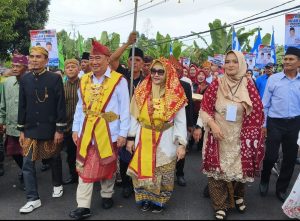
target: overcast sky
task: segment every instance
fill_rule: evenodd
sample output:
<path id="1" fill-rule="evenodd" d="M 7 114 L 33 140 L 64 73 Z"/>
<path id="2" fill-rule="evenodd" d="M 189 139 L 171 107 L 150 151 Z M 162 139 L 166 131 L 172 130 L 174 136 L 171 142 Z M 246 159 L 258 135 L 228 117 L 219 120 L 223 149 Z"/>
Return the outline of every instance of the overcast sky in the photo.
<path id="1" fill-rule="evenodd" d="M 140 8 L 151 7 L 143 11 L 138 12 L 137 21 L 137 31 L 145 33 L 150 37 L 155 37 L 157 31 L 164 35 L 169 34 L 174 37 L 190 34 L 192 32 L 198 32 L 208 30 L 208 23 L 217 18 L 221 19 L 222 23 L 226 22 L 227 24 L 255 14 L 265 10 L 289 1 L 290 0 L 180 0 L 180 4 L 177 0 L 169 0 L 165 1 L 161 0 L 138 0 Z M 100 38 L 101 32 L 106 31 L 109 33 L 116 32 L 121 35 L 121 42 L 125 42 L 130 32 L 133 28 L 133 14 L 128 16 L 113 20 L 104 22 L 102 20 L 118 15 L 125 12 L 130 13 L 134 7 L 134 0 L 51 0 L 49 8 L 49 20 L 46 26 L 47 29 L 55 29 L 59 31 L 63 29 L 73 34 L 73 30 L 78 31 L 86 38 L 91 37 L 95 37 Z M 248 30 L 260 26 L 262 29 L 262 36 L 266 33 L 271 33 L 274 25 L 276 44 L 283 45 L 284 41 L 284 14 L 282 16 L 244 27 Z M 290 3 L 266 13 L 266 14 L 299 5 L 300 0 L 296 0 Z M 96 21 L 102 21 L 92 24 L 86 25 L 82 25 L 83 23 Z M 185 40 L 184 44 L 191 44 L 193 40 Z M 210 37 L 207 34 L 203 36 L 209 41 Z M 200 45 L 204 46 L 201 40 L 196 40 Z M 299 10 L 293 13 L 300 12 Z"/>

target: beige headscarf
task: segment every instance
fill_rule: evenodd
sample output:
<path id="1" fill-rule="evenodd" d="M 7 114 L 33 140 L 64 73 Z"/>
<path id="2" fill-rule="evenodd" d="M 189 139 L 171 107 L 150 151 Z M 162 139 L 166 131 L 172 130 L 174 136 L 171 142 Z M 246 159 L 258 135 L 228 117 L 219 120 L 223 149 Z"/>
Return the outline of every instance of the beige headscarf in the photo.
<path id="1" fill-rule="evenodd" d="M 230 76 L 226 74 L 226 69 L 225 72 L 224 77 L 219 80 L 220 87 L 221 91 L 226 99 L 232 100 L 236 102 L 242 103 L 246 111 L 247 116 L 251 113 L 252 109 L 252 102 L 251 102 L 247 88 L 247 82 L 246 73 L 247 67 L 246 62 L 244 56 L 241 52 L 232 50 L 232 51 L 227 52 L 226 55 L 225 60 L 229 53 L 234 53 L 237 57 L 239 65 L 239 69 L 237 74 L 233 76 Z M 233 97 L 232 95 L 236 90 L 236 92 Z"/>

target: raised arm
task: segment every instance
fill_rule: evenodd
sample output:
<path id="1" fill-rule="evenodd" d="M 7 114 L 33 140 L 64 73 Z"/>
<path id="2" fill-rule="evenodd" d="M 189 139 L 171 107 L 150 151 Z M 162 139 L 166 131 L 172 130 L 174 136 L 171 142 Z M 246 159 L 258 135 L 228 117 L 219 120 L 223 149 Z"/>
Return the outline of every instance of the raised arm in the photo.
<path id="1" fill-rule="evenodd" d="M 136 42 L 137 36 L 137 32 L 131 32 L 128 38 L 127 42 L 117 49 L 110 57 L 110 66 L 112 70 L 116 70 L 118 68 L 119 64 L 119 62 L 120 58 L 126 49 L 131 45 Z"/>

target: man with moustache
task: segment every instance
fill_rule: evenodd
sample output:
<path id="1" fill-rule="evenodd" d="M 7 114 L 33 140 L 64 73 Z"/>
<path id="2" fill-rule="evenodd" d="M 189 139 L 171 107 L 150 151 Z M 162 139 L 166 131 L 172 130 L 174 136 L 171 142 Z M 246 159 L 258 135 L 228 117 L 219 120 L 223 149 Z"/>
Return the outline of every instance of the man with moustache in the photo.
<path id="1" fill-rule="evenodd" d="M 269 77 L 263 97 L 262 101 L 264 106 L 265 118 L 264 131 L 266 138 L 266 144 L 265 157 L 263 163 L 263 169 L 261 173 L 261 179 L 259 187 L 260 193 L 263 197 L 267 195 L 268 191 L 271 171 L 278 158 L 280 145 L 282 148 L 283 157 L 280 172 L 276 184 L 276 196 L 280 201 L 284 202 L 287 197 L 287 190 L 294 171 L 298 150 L 297 140 L 300 127 L 300 73 L 296 70 L 300 65 L 300 49 L 293 47 L 288 47 L 283 60 L 284 71 L 274 74 Z"/>
<path id="2" fill-rule="evenodd" d="M 90 72 L 91 70 L 91 68 L 89 64 L 89 59 L 90 53 L 88 52 L 83 52 L 80 63 L 81 70 L 78 76 L 80 78 L 85 74 Z"/>
<path id="3" fill-rule="evenodd" d="M 45 67 L 48 62 L 48 51 L 44 48 L 39 46 L 31 47 L 29 58 L 32 67 L 32 71 L 24 75 L 20 81 L 18 117 L 18 122 L 17 129 L 21 131 L 19 140 L 20 144 L 23 149 L 23 175 L 27 199 L 27 203 L 18 211 L 23 214 L 29 213 L 41 206 L 41 201 L 38 193 L 38 189 L 35 165 L 35 161 L 43 159 L 47 159 L 52 169 L 52 180 L 53 188 L 52 197 L 57 198 L 63 196 L 62 175 L 62 164 L 60 154 L 61 148 L 61 144 L 63 140 L 63 134 L 66 124 L 66 112 L 64 91 L 61 77 L 54 73 L 47 71 Z"/>
<path id="4" fill-rule="evenodd" d="M 93 40 L 92 47 L 89 60 L 92 71 L 81 78 L 80 83 L 80 88 L 78 94 L 78 101 L 75 112 L 72 130 L 73 130 L 73 140 L 77 145 L 78 150 L 77 154 L 76 165 L 79 177 L 76 197 L 78 205 L 76 209 L 70 212 L 69 217 L 76 219 L 81 219 L 91 216 L 90 210 L 93 188 L 93 183 L 100 181 L 101 187 L 102 207 L 107 210 L 113 206 L 113 201 L 112 196 L 114 192 L 114 186 L 116 175 L 118 149 L 126 144 L 126 139 L 130 124 L 129 103 L 129 97 L 127 81 L 122 75 L 112 70 L 109 66 L 109 59 L 110 53 L 108 48 Z"/>
<path id="5" fill-rule="evenodd" d="M 28 61 L 25 55 L 15 55 L 12 60 L 12 76 L 8 77 L 4 83 L 1 91 L 0 114 L 0 127 L 3 127 L 4 133 L 6 134 L 6 138 L 5 147 L 7 155 L 12 157 L 20 169 L 22 170 L 23 160 L 22 149 L 19 143 L 19 139 L 20 133 L 17 129 L 18 108 L 19 94 L 19 84 L 21 76 L 26 73 L 28 65 Z M 19 179 L 22 184 L 23 181 L 23 176 L 21 172 L 19 175 Z"/>

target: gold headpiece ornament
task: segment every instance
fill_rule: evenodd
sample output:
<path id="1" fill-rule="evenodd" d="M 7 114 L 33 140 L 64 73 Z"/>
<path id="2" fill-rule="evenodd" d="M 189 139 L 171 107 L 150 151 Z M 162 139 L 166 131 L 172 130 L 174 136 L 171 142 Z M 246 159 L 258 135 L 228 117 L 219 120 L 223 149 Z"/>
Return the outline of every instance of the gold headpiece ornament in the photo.
<path id="1" fill-rule="evenodd" d="M 73 59 L 69 59 L 65 60 L 65 65 L 64 63 L 65 67 L 69 64 L 74 64 L 78 66 L 79 66 L 79 61 L 77 59 L 71 58 Z"/>
<path id="2" fill-rule="evenodd" d="M 42 54 L 48 57 L 48 51 L 43 47 L 39 46 L 35 46 L 30 49 L 30 53 L 33 52 L 37 52 Z"/>

